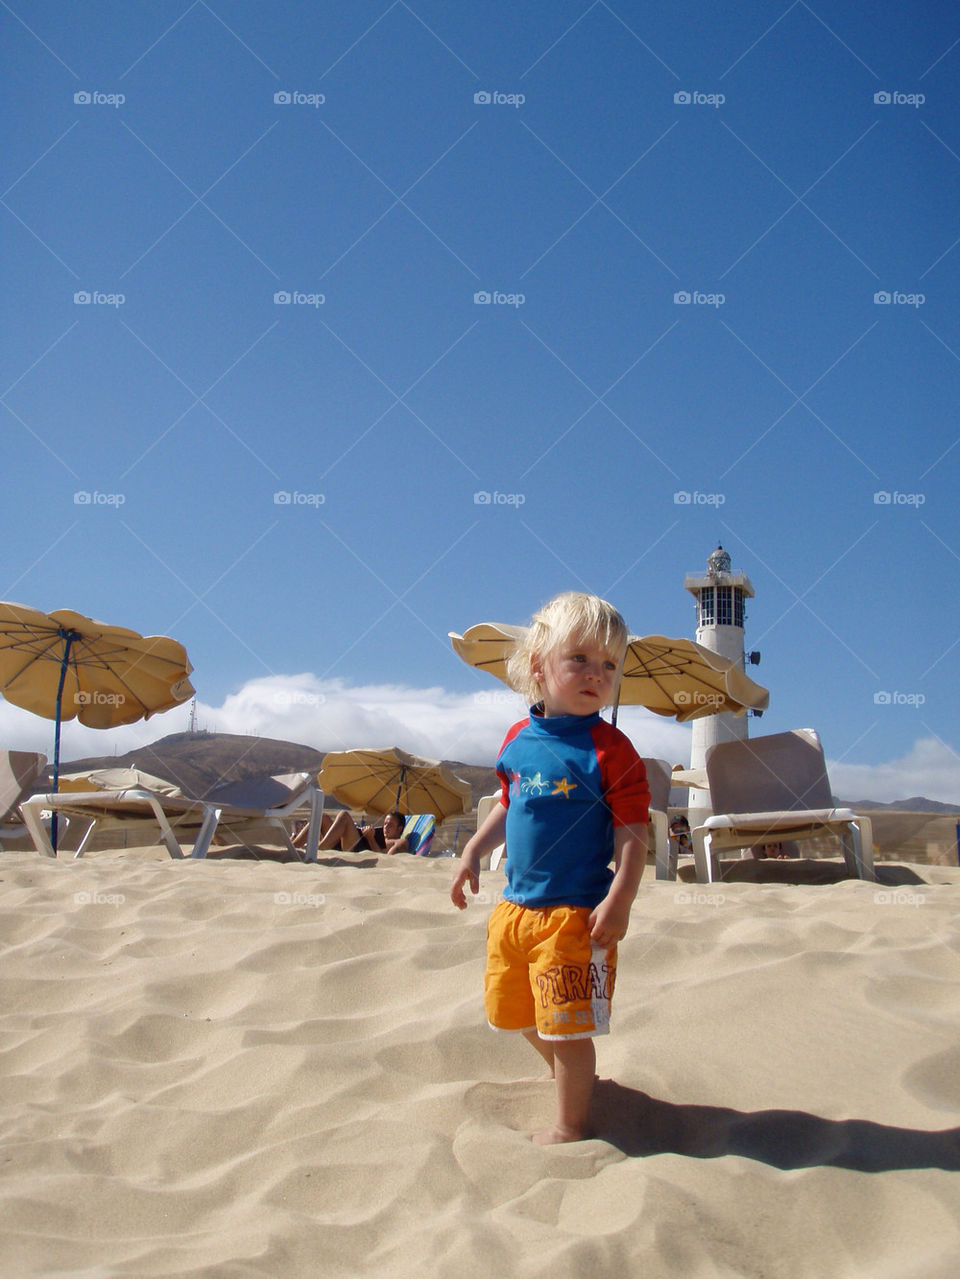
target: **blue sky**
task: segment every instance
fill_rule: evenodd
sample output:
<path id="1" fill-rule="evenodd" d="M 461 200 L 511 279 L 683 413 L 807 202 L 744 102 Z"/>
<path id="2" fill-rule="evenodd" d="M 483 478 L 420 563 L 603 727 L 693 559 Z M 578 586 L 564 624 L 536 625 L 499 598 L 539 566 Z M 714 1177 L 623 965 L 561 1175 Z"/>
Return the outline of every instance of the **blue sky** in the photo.
<path id="1" fill-rule="evenodd" d="M 58 3 L 0 3 L 5 60 L 4 321 L 0 374 L 6 476 L 2 597 L 47 609 L 66 607 L 186 644 L 205 726 L 291 738 L 329 748 L 381 742 L 481 763 L 493 754 L 514 707 L 453 655 L 445 635 L 480 620 L 521 621 L 558 589 L 587 588 L 614 600 L 636 634 L 694 635 L 693 605 L 682 584 L 720 540 L 755 586 L 745 637 L 772 698 L 753 734 L 813 725 L 823 738 L 836 790 L 849 798 L 896 799 L 919 793 L 960 803 L 956 487 L 960 443 L 959 15 L 945 4 L 667 3 L 232 2 Z M 178 711 L 115 735 L 67 728 L 66 752 L 121 749 L 184 727 Z M 685 761 L 690 731 L 634 711 L 622 721 L 643 751 Z M 45 747 L 51 726 L 0 704 L 0 728 L 8 744 Z"/>

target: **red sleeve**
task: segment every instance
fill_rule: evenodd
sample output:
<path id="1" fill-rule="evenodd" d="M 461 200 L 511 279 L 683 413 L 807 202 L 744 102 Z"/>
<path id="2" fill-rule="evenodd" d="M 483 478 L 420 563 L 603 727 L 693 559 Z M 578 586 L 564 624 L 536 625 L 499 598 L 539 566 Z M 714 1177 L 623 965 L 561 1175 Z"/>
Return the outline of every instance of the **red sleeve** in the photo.
<path id="1" fill-rule="evenodd" d="M 649 804 L 650 796 L 644 763 L 625 734 L 605 721 L 601 721 L 592 731 L 607 803 L 612 813 L 614 826 L 645 824 L 649 821 Z"/>
<path id="2" fill-rule="evenodd" d="M 498 752 L 496 769 L 501 786 L 500 804 L 505 808 L 509 808 L 509 794 L 510 778 L 500 766 L 500 758 L 505 748 L 524 727 L 530 722 L 527 718 L 514 724 L 508 731 Z"/>

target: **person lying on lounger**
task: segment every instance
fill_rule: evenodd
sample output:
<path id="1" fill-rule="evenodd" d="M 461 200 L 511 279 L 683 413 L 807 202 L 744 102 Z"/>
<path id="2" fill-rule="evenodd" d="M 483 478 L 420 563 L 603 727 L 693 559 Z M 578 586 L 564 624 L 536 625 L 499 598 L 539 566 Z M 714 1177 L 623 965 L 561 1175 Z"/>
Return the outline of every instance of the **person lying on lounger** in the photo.
<path id="1" fill-rule="evenodd" d="M 349 811 L 343 810 L 334 815 L 324 814 L 321 820 L 321 833 L 318 846 L 319 850 L 336 850 L 348 852 L 381 851 L 391 854 L 408 851 L 408 841 L 402 836 L 406 820 L 403 814 L 394 812 L 387 815 L 381 827 L 367 825 L 359 829 Z M 308 832 L 306 826 L 294 836 L 293 842 L 296 847 L 303 847 Z"/>

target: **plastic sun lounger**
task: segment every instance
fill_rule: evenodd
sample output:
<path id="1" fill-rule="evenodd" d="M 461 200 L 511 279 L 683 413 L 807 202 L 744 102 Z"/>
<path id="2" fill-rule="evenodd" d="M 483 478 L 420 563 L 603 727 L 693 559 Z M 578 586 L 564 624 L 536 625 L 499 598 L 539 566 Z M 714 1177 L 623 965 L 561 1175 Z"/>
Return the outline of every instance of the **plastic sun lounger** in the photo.
<path id="1" fill-rule="evenodd" d="M 645 766 L 650 794 L 649 813 L 649 825 L 651 830 L 657 879 L 677 879 L 677 856 L 670 844 L 668 808 L 671 785 L 670 776 L 672 770 L 666 760 L 644 757 L 643 762 Z"/>
<path id="2" fill-rule="evenodd" d="M 501 793 L 499 789 L 493 794 L 481 797 L 477 806 L 477 827 L 479 828 L 489 813 L 499 801 Z M 505 844 L 499 844 L 494 848 L 489 856 L 481 859 L 481 869 L 495 870 L 506 855 Z"/>
<path id="3" fill-rule="evenodd" d="M 53 858 L 55 854 L 40 815 L 45 808 L 89 823 L 73 857 L 81 857 L 95 831 L 143 829 L 144 824 L 155 827 L 171 858 L 203 859 L 220 827 L 238 837 L 267 824 L 280 831 L 288 848 L 305 861 L 316 862 L 324 795 L 316 786 L 313 773 L 300 773 L 246 783 L 231 783 L 202 800 L 194 800 L 173 792 L 166 782 L 159 791 L 142 784 L 125 787 L 94 789 L 95 779 L 88 790 L 70 790 L 35 796 L 21 805 L 21 811 L 37 852 Z M 303 854 L 293 846 L 289 828 L 305 817 L 309 820 L 308 836 Z M 262 799 L 265 789 L 273 798 L 273 803 L 237 803 L 237 799 Z M 186 855 L 180 841 L 189 842 L 192 834 L 192 851 Z"/>
<path id="4" fill-rule="evenodd" d="M 0 838 L 16 838 L 27 833 L 27 828 L 20 818 L 20 804 L 29 797 L 36 783 L 46 767 L 47 760 L 45 754 L 19 751 L 0 751 Z"/>
<path id="5" fill-rule="evenodd" d="M 872 852 L 872 824 L 869 818 L 834 805 L 821 744 L 815 730 L 803 729 L 748 740 L 717 743 L 706 752 L 706 768 L 714 814 L 691 832 L 698 883 L 710 883 L 719 878 L 718 851 L 743 848 L 769 842 L 792 841 L 827 834 L 839 835 L 847 868 L 852 877 L 875 881 Z"/>

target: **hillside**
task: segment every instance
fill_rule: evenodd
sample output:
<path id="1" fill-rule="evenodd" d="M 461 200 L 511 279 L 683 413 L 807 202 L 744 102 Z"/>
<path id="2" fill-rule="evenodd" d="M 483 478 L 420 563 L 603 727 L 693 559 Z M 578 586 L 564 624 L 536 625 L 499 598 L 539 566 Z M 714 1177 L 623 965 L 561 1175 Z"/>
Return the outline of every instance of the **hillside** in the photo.
<path id="1" fill-rule="evenodd" d="M 867 800 L 857 801 L 838 801 L 844 806 L 852 808 L 857 812 L 890 811 L 906 811 L 942 815 L 956 814 L 960 818 L 960 806 L 948 804 L 922 797 L 912 797 L 905 800 L 889 802 L 883 802 Z"/>
<path id="2" fill-rule="evenodd" d="M 111 767 L 135 767 L 174 782 L 188 795 L 201 799 L 219 783 L 297 771 L 320 770 L 325 753 L 311 747 L 282 740 L 242 735 L 197 732 L 172 734 L 148 745 L 118 756 L 87 757 L 62 763 L 64 773 Z M 960 817 L 960 807 L 920 797 L 890 802 L 837 800 L 837 804 L 865 812 L 907 812 Z M 474 807 L 480 797 L 493 791 L 497 784 L 493 768 L 445 760 L 454 773 L 470 783 Z"/>
<path id="3" fill-rule="evenodd" d="M 172 734 L 148 745 L 117 756 L 89 757 L 61 763 L 62 773 L 93 771 L 101 768 L 134 767 L 176 783 L 186 795 L 203 799 L 209 791 L 221 783 L 299 771 L 319 771 L 325 753 L 308 746 L 275 739 L 238 735 L 197 732 Z M 456 761 L 445 761 L 454 773 L 470 784 L 473 807 L 482 795 L 492 792 L 497 783 L 493 769 L 464 764 Z"/>
<path id="4" fill-rule="evenodd" d="M 325 754 L 308 746 L 287 741 L 249 736 L 201 732 L 174 734 L 120 756 L 88 757 L 63 763 L 63 773 L 88 771 L 110 767 L 135 767 L 177 783 L 186 794 L 201 799 L 219 783 L 297 771 L 319 771 Z M 957 863 L 956 823 L 960 818 L 958 807 L 919 797 L 889 803 L 836 801 L 872 817 L 875 848 L 880 858 L 897 858 L 920 862 Z M 494 769 L 445 760 L 452 771 L 470 784 L 474 809 L 481 796 L 492 793 L 498 787 Z M 440 832 L 440 847 L 461 847 L 475 819 L 470 815 L 449 821 Z M 837 851 L 826 842 L 819 855 L 835 856 Z M 327 798 L 328 807 L 339 807 L 335 800 Z"/>

